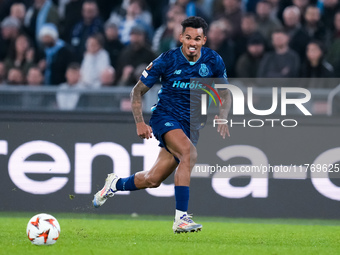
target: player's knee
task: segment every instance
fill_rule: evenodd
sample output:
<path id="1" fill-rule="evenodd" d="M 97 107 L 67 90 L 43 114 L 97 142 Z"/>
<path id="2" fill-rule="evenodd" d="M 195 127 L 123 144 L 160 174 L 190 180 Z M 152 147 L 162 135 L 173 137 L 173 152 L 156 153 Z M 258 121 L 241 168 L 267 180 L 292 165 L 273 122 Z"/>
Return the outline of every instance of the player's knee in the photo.
<path id="1" fill-rule="evenodd" d="M 195 147 L 193 145 L 192 148 L 190 150 L 190 165 L 192 165 L 192 166 L 196 163 L 197 159 L 197 151 Z"/>
<path id="2" fill-rule="evenodd" d="M 197 151 L 195 147 L 194 146 L 190 146 L 189 148 L 185 150 L 182 156 L 183 160 L 187 161 L 191 163 L 194 163 L 195 164 L 197 160 Z"/>
<path id="3" fill-rule="evenodd" d="M 186 146 L 188 147 L 183 148 L 178 157 L 180 160 L 181 161 L 191 162 L 195 163 L 197 159 L 197 151 L 195 147 L 196 146 L 190 145 Z"/>

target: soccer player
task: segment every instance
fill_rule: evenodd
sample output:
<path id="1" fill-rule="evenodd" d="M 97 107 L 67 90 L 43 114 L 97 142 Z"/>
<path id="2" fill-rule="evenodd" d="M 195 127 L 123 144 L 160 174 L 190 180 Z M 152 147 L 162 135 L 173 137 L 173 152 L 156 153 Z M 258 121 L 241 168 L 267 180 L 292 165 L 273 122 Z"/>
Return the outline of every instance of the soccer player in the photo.
<path id="1" fill-rule="evenodd" d="M 182 22 L 182 32 L 180 36 L 181 47 L 165 52 L 152 62 L 143 72 L 140 79 L 131 92 L 131 103 L 138 136 L 143 139 L 148 139 L 152 137 L 152 132 L 159 141 L 161 148 L 156 162 L 149 171 L 142 171 L 125 178 L 120 178 L 114 173 L 109 174 L 103 188 L 95 194 L 93 202 L 94 207 L 99 207 L 105 203 L 108 198 L 113 196 L 116 191 L 130 191 L 148 188 L 157 188 L 175 169 L 175 189 L 176 211 L 173 226 L 174 233 L 199 231 L 203 226 L 194 222 L 187 212 L 189 199 L 190 174 L 197 158 L 196 146 L 199 134 L 199 129 L 204 125 L 199 118 L 193 117 L 190 96 L 195 91 L 201 91 L 197 82 L 190 83 L 190 78 L 221 78 L 226 82 L 226 75 L 225 66 L 221 57 L 214 51 L 208 48 L 202 47 L 206 42 L 207 24 L 202 18 L 193 16 L 188 18 Z M 142 111 L 142 97 L 157 81 L 161 78 L 162 85 L 157 105 L 153 107 L 149 126 L 144 121 Z M 222 100 L 219 116 L 215 116 L 215 118 L 227 119 L 230 107 L 230 94 L 228 90 L 222 90 L 219 94 Z M 219 125 L 217 131 L 224 137 L 229 134 L 228 125 Z"/>

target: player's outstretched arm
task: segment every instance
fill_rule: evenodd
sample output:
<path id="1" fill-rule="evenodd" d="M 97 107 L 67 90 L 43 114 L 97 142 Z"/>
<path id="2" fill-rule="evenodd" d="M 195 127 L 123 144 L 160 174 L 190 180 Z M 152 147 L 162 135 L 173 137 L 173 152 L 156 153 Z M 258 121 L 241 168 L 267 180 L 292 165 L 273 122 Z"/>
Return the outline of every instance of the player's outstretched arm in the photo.
<path id="1" fill-rule="evenodd" d="M 137 130 L 137 134 L 140 138 L 144 139 L 144 138 L 148 139 L 152 137 L 152 131 L 151 127 L 144 122 L 144 120 L 142 110 L 142 97 L 150 88 L 145 85 L 141 80 L 139 80 L 132 90 L 130 94 L 131 104 Z"/>
<path id="2" fill-rule="evenodd" d="M 222 102 L 222 104 L 219 109 L 219 116 L 217 116 L 216 114 L 215 119 L 227 119 L 231 106 L 231 96 L 229 90 L 226 89 L 226 90 L 219 91 L 219 94 L 221 98 Z M 217 128 L 217 132 L 219 132 L 223 138 L 224 140 L 226 135 L 229 137 L 230 137 L 229 129 L 227 124 L 219 124 Z"/>

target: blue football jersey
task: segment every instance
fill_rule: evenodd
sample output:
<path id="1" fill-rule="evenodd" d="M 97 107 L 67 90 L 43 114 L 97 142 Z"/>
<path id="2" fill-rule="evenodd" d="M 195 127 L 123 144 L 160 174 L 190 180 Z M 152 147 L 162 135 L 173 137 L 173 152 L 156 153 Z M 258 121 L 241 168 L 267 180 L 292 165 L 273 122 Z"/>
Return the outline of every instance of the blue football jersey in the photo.
<path id="1" fill-rule="evenodd" d="M 151 110 L 164 111 L 173 116 L 179 121 L 184 122 L 193 129 L 198 129 L 204 126 L 207 117 L 201 115 L 201 94 L 210 89 L 209 86 L 213 86 L 212 79 L 207 78 L 222 78 L 224 83 L 227 84 L 227 76 L 224 62 L 218 53 L 206 47 L 202 47 L 200 58 L 195 62 L 191 62 L 184 56 L 180 47 L 161 54 L 158 58 L 151 62 L 143 72 L 140 79 L 146 86 L 151 87 L 160 80 L 162 85 L 161 89 L 158 94 L 159 99 L 157 104 Z"/>

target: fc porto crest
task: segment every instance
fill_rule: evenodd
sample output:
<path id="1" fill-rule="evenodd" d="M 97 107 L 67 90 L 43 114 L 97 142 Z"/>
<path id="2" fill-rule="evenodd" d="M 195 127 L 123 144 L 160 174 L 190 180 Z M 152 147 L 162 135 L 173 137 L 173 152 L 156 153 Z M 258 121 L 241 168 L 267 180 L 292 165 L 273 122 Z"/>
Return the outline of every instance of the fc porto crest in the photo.
<path id="1" fill-rule="evenodd" d="M 209 70 L 207 66 L 205 64 L 201 64 L 201 66 L 199 70 L 199 75 L 202 77 L 204 77 L 208 75 L 209 74 Z"/>

